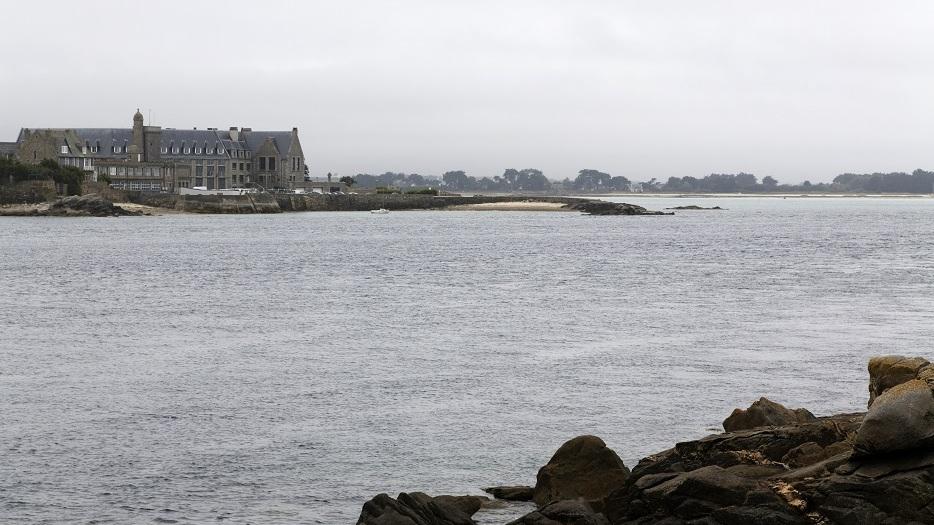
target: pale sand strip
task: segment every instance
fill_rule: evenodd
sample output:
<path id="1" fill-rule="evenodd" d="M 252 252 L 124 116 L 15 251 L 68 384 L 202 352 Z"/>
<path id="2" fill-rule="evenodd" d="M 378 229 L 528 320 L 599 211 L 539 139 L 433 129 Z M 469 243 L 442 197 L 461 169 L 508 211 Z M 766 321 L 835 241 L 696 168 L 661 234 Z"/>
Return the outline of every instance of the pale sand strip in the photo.
<path id="1" fill-rule="evenodd" d="M 127 202 L 114 202 L 114 205 L 122 208 L 128 211 L 139 212 L 150 215 L 182 214 L 186 212 L 168 208 L 156 207 L 133 203 Z"/>
<path id="2" fill-rule="evenodd" d="M 459 205 L 451 206 L 443 208 L 447 210 L 466 211 L 571 211 L 570 209 L 564 208 L 565 204 L 556 202 L 528 201 L 516 201 L 514 202 L 497 202 Z"/>

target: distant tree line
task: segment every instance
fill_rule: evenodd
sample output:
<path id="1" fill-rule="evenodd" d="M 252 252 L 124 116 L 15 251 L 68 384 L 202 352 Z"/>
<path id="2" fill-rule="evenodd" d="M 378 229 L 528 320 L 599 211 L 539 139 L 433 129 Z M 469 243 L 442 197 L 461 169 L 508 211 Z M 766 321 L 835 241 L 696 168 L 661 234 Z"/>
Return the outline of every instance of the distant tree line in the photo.
<path id="1" fill-rule="evenodd" d="M 436 187 L 441 185 L 441 181 L 435 176 L 423 176 L 415 173 L 411 174 L 388 172 L 379 175 L 365 174 L 358 174 L 350 178 L 353 182 L 349 185 L 354 185 L 365 188 L 388 188 L 392 187 L 401 188 L 411 188 Z M 341 182 L 349 182 L 346 176 L 341 178 Z"/>
<path id="2" fill-rule="evenodd" d="M 445 188 L 453 190 L 494 191 L 510 192 L 517 191 L 531 191 L 538 192 L 551 190 L 552 184 L 544 175 L 541 170 L 535 169 L 506 169 L 501 176 L 477 178 L 469 176 L 463 171 L 450 171 L 443 174 L 442 178 Z"/>
<path id="3" fill-rule="evenodd" d="M 830 186 L 831 191 L 841 191 L 867 193 L 934 193 L 934 173 L 918 169 L 910 174 L 902 172 L 863 174 L 855 174 L 849 173 L 838 175 Z"/>
<path id="4" fill-rule="evenodd" d="M 685 193 L 698 192 L 721 193 L 807 192 L 852 193 L 934 193 L 934 173 L 918 169 L 910 174 L 901 172 L 864 174 L 856 174 L 848 173 L 839 175 L 830 183 L 820 183 L 816 184 L 806 181 L 798 185 L 781 184 L 771 176 L 764 177 L 761 182 L 753 175 L 745 173 L 735 174 L 712 174 L 702 178 L 686 177 L 671 177 L 664 185 L 653 180 L 642 184 L 642 191 L 680 192 Z"/>
<path id="5" fill-rule="evenodd" d="M 801 192 L 876 193 L 934 193 L 934 172 L 925 171 L 861 174 L 846 173 L 835 177 L 831 183 L 782 184 L 772 176 L 766 176 L 761 179 L 751 173 L 724 174 L 716 173 L 701 177 L 671 177 L 664 181 L 653 179 L 643 182 L 635 182 L 624 176 L 614 175 L 593 169 L 581 169 L 574 179 L 567 178 L 562 181 L 549 181 L 541 170 L 529 168 L 520 170 L 508 169 L 498 176 L 477 178 L 461 170 L 445 172 L 440 178 L 436 176 L 387 172 L 380 175 L 358 174 L 353 177 L 342 177 L 342 181 L 365 188 L 397 188 L 402 190 L 426 188 L 440 188 L 455 192 L 477 191 L 500 192 L 603 193 L 646 192 L 677 193 L 738 193 Z"/>

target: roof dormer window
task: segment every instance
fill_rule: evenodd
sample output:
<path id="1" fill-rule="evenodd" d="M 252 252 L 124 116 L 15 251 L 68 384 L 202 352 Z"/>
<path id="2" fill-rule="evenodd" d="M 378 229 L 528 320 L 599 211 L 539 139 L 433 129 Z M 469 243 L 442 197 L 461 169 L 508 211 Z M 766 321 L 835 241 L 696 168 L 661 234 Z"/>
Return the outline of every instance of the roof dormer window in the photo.
<path id="1" fill-rule="evenodd" d="M 179 148 L 177 147 L 173 147 L 172 149 L 172 153 L 173 155 L 177 155 L 179 152 Z"/>
<path id="2" fill-rule="evenodd" d="M 186 155 L 190 154 L 191 149 L 189 147 L 185 147 L 184 150 L 184 154 Z"/>
<path id="3" fill-rule="evenodd" d="M 219 155 L 223 155 L 225 151 L 223 147 L 222 147 L 218 149 L 218 153 Z"/>
<path id="4" fill-rule="evenodd" d="M 114 145 L 114 153 L 121 153 L 121 146 L 118 145 Z"/>
<path id="5" fill-rule="evenodd" d="M 62 147 L 61 145 L 61 153 L 63 154 L 67 154 L 69 153 L 69 149 L 67 145 L 63 145 Z"/>
<path id="6" fill-rule="evenodd" d="M 200 155 L 202 153 L 202 149 L 200 147 L 196 147 L 195 150 L 195 154 Z"/>
<path id="7" fill-rule="evenodd" d="M 166 147 L 162 147 L 161 149 L 161 153 L 163 154 L 167 154 L 168 150 L 168 148 Z"/>

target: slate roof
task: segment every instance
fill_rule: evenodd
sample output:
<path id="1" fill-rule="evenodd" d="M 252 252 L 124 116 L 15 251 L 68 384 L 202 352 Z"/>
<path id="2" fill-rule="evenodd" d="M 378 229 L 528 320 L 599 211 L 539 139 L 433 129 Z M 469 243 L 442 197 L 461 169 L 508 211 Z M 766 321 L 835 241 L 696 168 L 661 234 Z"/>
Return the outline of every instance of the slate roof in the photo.
<path id="1" fill-rule="evenodd" d="M 281 156 L 287 156 L 291 145 L 292 135 L 291 131 L 240 131 L 238 141 L 232 141 L 229 131 L 210 129 L 187 129 L 161 128 L 161 147 L 168 151 L 161 155 L 165 158 L 198 158 L 213 159 L 231 156 L 230 152 L 237 150 L 248 150 L 256 154 L 267 138 L 272 138 Z M 88 146 L 88 153 L 91 154 L 91 147 L 99 146 L 98 151 L 92 154 L 96 157 L 125 157 L 127 147 L 132 143 L 132 128 L 80 128 L 72 129 L 60 128 L 24 128 L 20 133 L 17 142 L 21 142 L 26 129 L 32 132 L 50 132 L 63 138 L 73 150 L 80 154 L 80 146 Z M 214 150 L 215 146 L 224 148 L 223 156 L 207 152 Z M 113 153 L 113 145 L 120 145 L 121 153 Z M 203 152 L 199 155 L 194 153 L 195 149 L 200 147 Z M 184 147 L 192 148 L 188 155 L 184 154 Z M 176 146 L 179 150 L 178 155 L 171 152 Z"/>
<path id="2" fill-rule="evenodd" d="M 261 148 L 267 138 L 272 138 L 275 145 L 281 156 L 287 156 L 291 144 L 292 134 L 290 131 L 250 131 L 241 133 L 241 137 L 245 139 L 248 147 L 251 151 L 256 152 Z"/>
<path id="3" fill-rule="evenodd" d="M 96 157 L 116 157 L 123 158 L 126 154 L 126 149 L 132 142 L 132 129 L 128 128 L 79 128 L 73 130 L 79 146 L 88 146 L 88 154 L 92 154 Z M 115 145 L 120 146 L 120 153 L 114 153 L 113 148 Z M 97 152 L 91 153 L 93 147 L 98 147 Z M 81 153 L 80 148 L 75 153 Z"/>

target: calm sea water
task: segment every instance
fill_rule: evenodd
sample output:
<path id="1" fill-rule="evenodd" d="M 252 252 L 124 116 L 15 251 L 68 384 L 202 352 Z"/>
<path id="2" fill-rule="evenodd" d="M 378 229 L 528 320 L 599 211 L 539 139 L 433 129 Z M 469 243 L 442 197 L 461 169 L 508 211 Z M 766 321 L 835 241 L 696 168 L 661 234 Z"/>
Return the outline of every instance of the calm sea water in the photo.
<path id="1" fill-rule="evenodd" d="M 730 411 L 762 396 L 821 414 L 862 409 L 866 400 L 866 359 L 880 352 L 931 355 L 934 324 L 934 199 L 627 199 L 654 208 L 693 203 L 728 207 L 722 212 L 680 212 L 674 217 L 591 217 L 570 213 L 480 212 L 309 213 L 268 216 L 173 216 L 111 219 L 0 218 L 0 523 L 354 523 L 364 501 L 379 492 L 477 493 L 484 485 L 534 482 L 535 472 L 564 440 L 583 433 L 599 434 L 631 467 L 640 457 L 713 431 Z M 522 509 L 506 509 L 480 519 L 499 524 Z"/>

